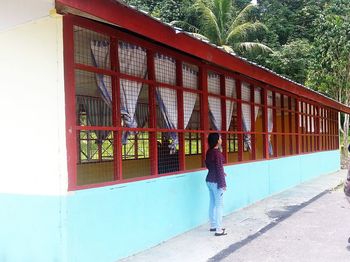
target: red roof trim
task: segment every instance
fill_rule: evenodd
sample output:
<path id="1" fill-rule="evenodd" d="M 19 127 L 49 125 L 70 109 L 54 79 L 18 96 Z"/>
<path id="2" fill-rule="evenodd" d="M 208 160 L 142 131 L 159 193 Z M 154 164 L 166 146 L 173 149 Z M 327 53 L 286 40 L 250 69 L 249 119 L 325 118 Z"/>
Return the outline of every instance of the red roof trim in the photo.
<path id="1" fill-rule="evenodd" d="M 78 10 L 106 21 L 174 48 L 230 70 L 240 73 L 252 78 L 295 94 L 318 102 L 343 112 L 350 114 L 350 108 L 302 86 L 281 77 L 264 69 L 254 65 L 237 57 L 231 55 L 209 44 L 203 42 L 183 33 L 179 33 L 171 27 L 123 4 L 112 0 L 56 0 L 56 7 L 65 6 Z"/>

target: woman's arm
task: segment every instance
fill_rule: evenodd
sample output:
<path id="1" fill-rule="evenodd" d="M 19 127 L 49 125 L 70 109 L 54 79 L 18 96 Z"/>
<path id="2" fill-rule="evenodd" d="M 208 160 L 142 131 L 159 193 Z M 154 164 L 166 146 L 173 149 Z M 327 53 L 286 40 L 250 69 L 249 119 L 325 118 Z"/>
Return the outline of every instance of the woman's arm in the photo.
<path id="1" fill-rule="evenodd" d="M 223 165 L 223 158 L 220 152 L 218 150 L 217 153 L 215 157 L 216 172 L 218 183 L 218 188 L 222 188 L 226 189 L 226 185 L 225 176 Z"/>

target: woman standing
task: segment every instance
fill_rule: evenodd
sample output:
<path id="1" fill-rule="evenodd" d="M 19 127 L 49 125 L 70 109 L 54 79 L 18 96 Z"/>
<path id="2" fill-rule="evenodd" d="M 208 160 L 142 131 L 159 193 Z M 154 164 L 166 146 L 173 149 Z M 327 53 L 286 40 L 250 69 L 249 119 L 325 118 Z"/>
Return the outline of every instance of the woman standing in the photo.
<path id="1" fill-rule="evenodd" d="M 210 231 L 215 231 L 215 236 L 221 236 L 226 235 L 225 228 L 222 228 L 223 202 L 223 194 L 226 189 L 225 173 L 223 167 L 224 158 L 222 154 L 219 149 L 222 143 L 221 136 L 217 133 L 211 133 L 208 137 L 209 148 L 206 154 L 206 166 L 209 170 L 208 174 L 206 178 L 206 182 L 209 190 L 210 199 L 209 210 L 209 214 L 210 222 L 211 226 Z"/>

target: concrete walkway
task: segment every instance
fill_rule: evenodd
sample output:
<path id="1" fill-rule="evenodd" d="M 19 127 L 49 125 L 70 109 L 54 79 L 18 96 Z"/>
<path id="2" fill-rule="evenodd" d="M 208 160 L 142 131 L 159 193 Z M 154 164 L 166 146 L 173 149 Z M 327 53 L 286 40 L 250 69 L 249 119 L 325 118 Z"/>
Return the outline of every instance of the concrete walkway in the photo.
<path id="1" fill-rule="evenodd" d="M 122 260 L 135 262 L 182 261 L 265 261 L 350 261 L 350 249 L 347 245 L 347 240 L 350 235 L 350 205 L 345 199 L 342 189 L 338 187 L 345 179 L 346 171 L 342 170 L 336 173 L 325 175 L 258 202 L 246 208 L 239 210 L 228 216 L 224 217 L 224 224 L 228 232 L 228 236 L 216 237 L 208 231 L 209 225 L 204 225 L 183 234 L 148 250 Z"/>

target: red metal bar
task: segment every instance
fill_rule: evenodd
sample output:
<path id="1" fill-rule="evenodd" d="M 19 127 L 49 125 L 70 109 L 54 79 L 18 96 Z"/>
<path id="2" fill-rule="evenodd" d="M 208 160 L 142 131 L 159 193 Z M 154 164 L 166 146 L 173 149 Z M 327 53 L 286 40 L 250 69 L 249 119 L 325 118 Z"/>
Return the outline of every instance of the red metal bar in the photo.
<path id="1" fill-rule="evenodd" d="M 328 150 L 332 149 L 330 147 L 330 135 L 331 131 L 330 126 L 330 111 L 331 110 L 327 109 L 327 128 L 328 126 L 327 133 L 327 148 Z"/>
<path id="2" fill-rule="evenodd" d="M 284 105 L 284 97 L 281 93 L 280 97 L 281 99 L 281 114 L 282 130 L 282 134 L 283 132 L 282 139 L 282 156 L 285 156 L 286 154 L 286 150 L 285 146 L 286 148 L 285 137 L 285 119 L 284 114 L 285 110 Z"/>
<path id="3" fill-rule="evenodd" d="M 200 117 L 201 119 L 201 129 L 204 130 L 204 134 L 202 136 L 202 166 L 205 167 L 205 162 L 206 152 L 208 148 L 207 140 L 208 130 L 209 129 L 208 116 L 209 109 L 208 104 L 208 87 L 207 74 L 207 70 L 203 65 L 199 67 L 199 77 L 200 89 L 202 90 L 201 105 Z"/>
<path id="4" fill-rule="evenodd" d="M 228 129 L 227 124 L 226 105 L 226 99 L 221 99 L 221 105 L 222 125 L 222 130 L 227 131 Z M 224 133 L 221 134 L 222 140 L 222 152 L 225 159 L 225 163 L 228 163 L 227 137 L 228 136 Z M 224 97 L 226 97 L 226 90 L 225 75 L 220 75 L 220 94 Z"/>
<path id="5" fill-rule="evenodd" d="M 288 114 L 289 118 L 288 121 L 289 129 L 289 133 L 292 133 L 293 129 L 292 131 L 292 99 L 289 95 L 288 100 Z M 289 149 L 290 155 L 293 155 L 293 139 L 291 135 L 289 135 Z"/>
<path id="6" fill-rule="evenodd" d="M 336 119 L 337 121 L 336 129 L 337 133 L 337 142 L 336 140 L 337 144 L 337 148 L 338 150 L 340 146 L 339 135 L 339 128 L 340 114 L 338 111 Z"/>
<path id="7" fill-rule="evenodd" d="M 72 48 L 74 45 L 73 22 L 72 18 L 64 16 L 63 19 L 63 25 L 64 63 L 65 94 L 65 98 L 66 124 L 66 137 L 67 155 L 68 177 L 68 190 L 70 191 L 75 189 L 77 184 L 77 171 L 76 167 L 77 161 L 77 153 L 80 151 L 77 151 L 76 131 L 75 126 L 76 126 L 75 107 L 75 93 L 74 60 L 74 49 Z"/>
<path id="8" fill-rule="evenodd" d="M 251 132 L 255 132 L 255 93 L 254 85 L 251 84 L 250 87 L 250 93 L 251 111 Z M 255 160 L 256 158 L 256 136 L 255 134 L 251 134 L 251 151 L 250 158 L 251 160 Z"/>
<path id="9" fill-rule="evenodd" d="M 301 119 L 301 129 L 300 127 L 301 131 L 301 144 L 302 142 L 301 148 L 301 152 L 304 153 L 305 153 L 305 128 L 304 123 L 306 122 L 304 116 L 305 118 L 304 111 L 304 103 L 302 100 L 300 105 L 301 109 L 300 111 Z"/>
<path id="10" fill-rule="evenodd" d="M 268 142 L 268 110 L 267 106 L 268 104 L 267 89 L 263 87 L 262 92 L 263 111 L 263 130 L 264 134 L 263 139 L 264 137 L 263 148 L 263 155 L 264 159 L 269 159 L 269 157 L 270 159 L 268 147 L 269 149 Z"/>
<path id="11" fill-rule="evenodd" d="M 319 151 L 320 151 L 320 109 L 318 105 L 316 108 L 316 122 L 317 126 L 316 133 L 317 131 L 316 139 L 317 143 L 316 141 L 316 150 Z"/>
<path id="12" fill-rule="evenodd" d="M 313 151 L 316 152 L 317 150 L 317 122 L 316 115 L 317 117 L 316 107 L 317 106 L 313 105 L 313 124 L 314 128 L 313 137 Z"/>
<path id="13" fill-rule="evenodd" d="M 300 141 L 299 122 L 300 119 L 299 118 L 300 114 L 299 101 L 298 99 L 295 99 L 295 129 L 295 133 L 297 133 L 296 137 L 295 135 L 296 141 L 296 154 L 300 154 L 300 146 L 299 141 Z"/>
<path id="14" fill-rule="evenodd" d="M 243 160 L 243 147 L 242 122 L 242 111 L 241 92 L 241 82 L 240 80 L 236 80 L 235 82 L 236 86 L 236 92 L 238 101 L 237 104 L 237 131 L 240 132 L 237 136 L 238 138 L 238 160 L 239 162 Z"/>
<path id="15" fill-rule="evenodd" d="M 177 95 L 178 115 L 178 129 L 184 129 L 184 107 L 183 96 L 183 92 L 179 90 L 177 90 Z M 178 154 L 179 158 L 179 166 L 180 170 L 185 170 L 185 144 L 184 133 L 180 132 L 182 133 L 178 133 L 179 141 L 179 150 Z M 176 81 L 178 86 L 183 86 L 182 66 L 182 62 L 180 60 L 176 60 Z"/>
<path id="16" fill-rule="evenodd" d="M 277 118 L 276 101 L 276 93 L 274 92 L 272 93 L 273 99 L 273 131 L 274 133 L 277 132 Z M 274 149 L 275 147 L 274 153 L 274 157 L 278 157 L 278 146 L 277 135 L 275 134 L 273 135 L 274 145 Z"/>
<path id="17" fill-rule="evenodd" d="M 117 113 L 120 107 L 120 80 L 118 76 L 112 76 L 112 107 L 113 112 L 112 113 L 112 120 L 113 126 L 121 127 L 121 115 Z M 121 136 L 120 132 L 113 132 L 114 144 L 113 142 L 114 162 L 114 180 L 123 179 L 122 172 L 122 145 Z M 111 43 L 111 47 L 110 54 L 111 60 L 111 70 L 119 72 L 120 71 L 119 66 L 118 43 L 116 38 L 112 36 Z"/>
<path id="18" fill-rule="evenodd" d="M 150 143 L 150 159 L 151 171 L 151 175 L 158 175 L 158 157 L 157 140 L 157 136 L 156 132 L 151 132 L 149 133 Z M 155 88 L 157 88 L 152 84 L 150 84 L 149 87 L 149 125 L 152 129 L 157 127 L 156 118 L 156 103 L 155 96 L 156 92 Z M 147 50 L 147 60 L 148 78 L 151 80 L 155 80 L 155 75 L 154 56 L 154 52 Z"/>

